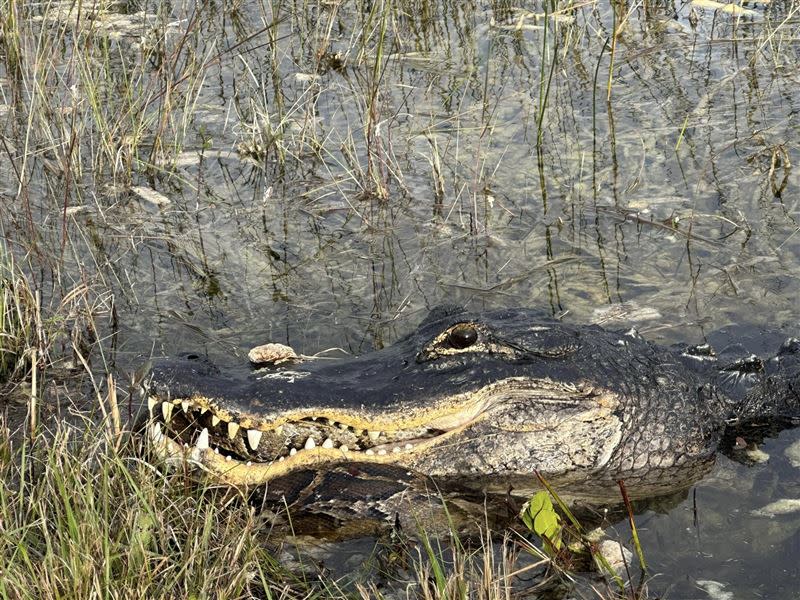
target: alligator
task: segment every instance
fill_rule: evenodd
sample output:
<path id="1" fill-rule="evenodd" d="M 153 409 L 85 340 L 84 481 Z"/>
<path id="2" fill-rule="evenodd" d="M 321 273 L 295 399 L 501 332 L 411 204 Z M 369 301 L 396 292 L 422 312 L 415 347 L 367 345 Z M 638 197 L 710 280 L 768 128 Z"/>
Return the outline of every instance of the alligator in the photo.
<path id="1" fill-rule="evenodd" d="M 630 499 L 650 498 L 689 488 L 710 469 L 726 433 L 753 425 L 793 426 L 800 423 L 800 340 L 790 337 L 769 360 L 746 355 L 725 364 L 707 345 L 666 347 L 645 340 L 635 331 L 610 331 L 596 325 L 568 324 L 531 309 L 506 309 L 476 314 L 452 307 L 435 309 L 414 332 L 391 346 L 353 358 L 297 360 L 292 353 L 264 368 L 223 371 L 198 353 L 155 361 L 148 384 L 149 434 L 166 455 L 198 465 L 217 481 L 237 486 L 269 486 L 279 492 L 294 475 L 323 486 L 330 473 L 358 474 L 358 484 L 409 478 L 451 488 L 525 495 L 537 488 L 540 475 L 565 497 L 597 504 L 619 501 L 621 480 Z"/>

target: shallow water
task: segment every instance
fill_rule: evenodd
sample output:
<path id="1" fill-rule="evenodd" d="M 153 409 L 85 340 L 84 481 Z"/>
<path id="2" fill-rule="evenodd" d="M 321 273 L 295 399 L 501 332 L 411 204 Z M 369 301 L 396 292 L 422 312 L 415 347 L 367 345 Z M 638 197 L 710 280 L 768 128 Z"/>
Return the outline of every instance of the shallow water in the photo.
<path id="1" fill-rule="evenodd" d="M 474 308 L 537 306 L 575 322 L 600 322 L 615 328 L 634 323 L 652 340 L 699 342 L 713 330 L 733 325 L 800 333 L 800 194 L 800 35 L 797 1 L 752 4 L 743 17 L 686 3 L 517 5 L 505 2 L 244 2 L 234 10 L 211 4 L 130 2 L 94 17 L 93 46 L 80 46 L 99 76 L 99 106 L 89 101 L 86 79 L 74 66 L 69 24 L 43 97 L 0 65 L 0 120 L 4 122 L 6 145 L 0 153 L 1 218 L 6 239 L 54 303 L 79 281 L 90 283 L 103 318 L 107 363 L 131 371 L 147 356 L 201 350 L 220 362 L 239 362 L 250 346 L 268 341 L 285 342 L 304 354 L 335 346 L 357 353 L 385 345 L 414 328 L 432 306 L 448 301 Z M 665 515 L 643 516 L 646 554 L 662 575 L 650 584 L 674 597 L 710 597 L 696 581 L 717 580 L 738 598 L 797 597 L 791 584 L 800 556 L 797 515 L 754 517 L 749 513 L 772 499 L 800 496 L 798 470 L 779 457 L 798 431 L 767 443 L 770 463 L 747 468 L 722 460 L 714 474 L 698 486 L 697 526 L 687 502 Z M 150 99 L 138 129 L 118 84 L 129 71 L 142 74 L 137 87 Z M 27 17 L 36 23 L 70 23 L 69 19 L 33 4 Z M 105 139 L 120 163 L 91 159 L 99 153 Z M 30 126 L 29 114 L 47 114 L 48 130 Z M 70 178 L 61 169 L 65 148 L 73 148 Z M 93 137 L 105 120 L 118 126 L 107 136 Z M 34 229 L 42 256 L 30 251 Z M 111 19 L 125 13 L 125 26 Z"/>

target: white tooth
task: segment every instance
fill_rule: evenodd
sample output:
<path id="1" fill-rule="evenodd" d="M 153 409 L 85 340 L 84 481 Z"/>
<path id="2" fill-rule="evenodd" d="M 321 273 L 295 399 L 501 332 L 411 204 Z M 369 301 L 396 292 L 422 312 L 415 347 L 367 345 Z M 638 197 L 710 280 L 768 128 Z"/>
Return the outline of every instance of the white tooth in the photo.
<path id="1" fill-rule="evenodd" d="M 293 456 L 296 455 L 297 451 L 297 449 L 293 448 L 291 448 L 289 452 L 289 456 Z"/>
<path id="2" fill-rule="evenodd" d="M 349 451 L 349 447 L 346 445 L 341 445 L 339 449 L 343 452 L 347 452 Z"/>
<path id="3" fill-rule="evenodd" d="M 229 455 L 228 454 L 225 458 L 226 461 L 232 461 L 232 457 Z"/>
<path id="4" fill-rule="evenodd" d="M 322 445 L 323 448 L 331 448 L 335 447 L 333 442 L 330 438 L 326 438 Z"/>
<path id="5" fill-rule="evenodd" d="M 279 456 L 278 462 L 281 462 L 285 460 L 285 459 L 282 455 L 280 458 Z"/>
<path id="6" fill-rule="evenodd" d="M 236 436 L 240 427 L 238 423 L 233 422 L 229 422 L 228 425 L 227 430 L 229 439 L 234 439 Z"/>
<path id="7" fill-rule="evenodd" d="M 304 449 L 309 450 L 314 449 L 316 446 L 315 442 L 313 438 L 309 436 L 309 437 L 306 441 L 304 447 Z"/>
<path id="8" fill-rule="evenodd" d="M 375 441 L 380 437 L 381 433 L 380 431 L 368 431 L 368 436 L 370 440 Z"/>
<path id="9" fill-rule="evenodd" d="M 157 398 L 153 397 L 154 396 L 149 396 L 148 399 L 148 409 L 151 416 L 152 416 L 154 410 L 158 402 Z"/>
<path id="10" fill-rule="evenodd" d="M 180 403 L 184 412 L 187 413 L 189 412 L 189 402 L 188 400 L 184 400 Z"/>
<path id="11" fill-rule="evenodd" d="M 160 442 L 163 437 L 160 424 L 156 422 L 151 425 L 151 435 L 154 442 Z"/>
<path id="12" fill-rule="evenodd" d="M 409 443 L 406 443 L 405 445 L 405 449 L 411 449 L 413 448 L 413 444 Z"/>
<path id="13" fill-rule="evenodd" d="M 397 446 L 393 448 L 393 453 L 398 453 L 402 451 L 400 447 L 398 446 Z"/>
<path id="14" fill-rule="evenodd" d="M 221 419 L 216 415 L 212 415 L 212 426 L 217 426 L 221 421 Z"/>
<path id="15" fill-rule="evenodd" d="M 162 414 L 165 421 L 169 422 L 172 416 L 173 409 L 173 405 L 169 403 L 164 402 L 162 405 Z"/>
<path id="16" fill-rule="evenodd" d="M 210 410 L 206 407 L 201 407 L 200 410 L 200 414 L 203 415 Z"/>
<path id="17" fill-rule="evenodd" d="M 378 452 L 379 455 L 386 455 L 386 453 L 387 453 L 385 449 L 380 449 Z"/>
<path id="18" fill-rule="evenodd" d="M 341 422 L 336 424 L 339 429 L 345 430 L 349 429 L 349 426 Z"/>
<path id="19" fill-rule="evenodd" d="M 196 447 L 201 450 L 208 449 L 209 447 L 209 433 L 207 428 L 203 428 L 200 435 L 199 435 L 196 443 Z"/>
<path id="20" fill-rule="evenodd" d="M 367 449 L 365 452 L 366 455 L 374 455 L 374 451 L 371 449 Z"/>
<path id="21" fill-rule="evenodd" d="M 252 467 L 252 463 L 251 461 L 247 461 L 246 466 L 250 467 L 251 465 Z"/>
<path id="22" fill-rule="evenodd" d="M 282 434 L 284 429 L 283 426 L 284 425 L 279 425 L 274 430 L 277 435 L 281 435 Z"/>
<path id="23" fill-rule="evenodd" d="M 259 444 L 262 437 L 262 433 L 260 430 L 250 429 L 246 431 L 247 433 L 248 442 L 250 446 L 254 451 L 258 449 Z"/>
<path id="24" fill-rule="evenodd" d="M 318 417 L 316 416 L 312 416 L 311 419 L 313 421 L 317 421 Z"/>
<path id="25" fill-rule="evenodd" d="M 220 454 L 220 452 L 219 448 L 214 448 L 214 453 L 216 454 Z"/>

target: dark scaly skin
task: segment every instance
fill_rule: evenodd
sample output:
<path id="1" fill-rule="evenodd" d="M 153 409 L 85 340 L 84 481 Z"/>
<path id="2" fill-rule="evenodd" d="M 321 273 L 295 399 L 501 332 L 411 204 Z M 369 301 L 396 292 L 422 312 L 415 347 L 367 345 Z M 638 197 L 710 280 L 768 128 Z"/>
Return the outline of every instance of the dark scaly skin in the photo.
<path id="1" fill-rule="evenodd" d="M 193 451 L 192 457 L 221 479 L 234 484 L 270 484 L 273 489 L 294 472 L 352 464 L 357 472 L 398 469 L 449 488 L 527 493 L 536 486 L 535 470 L 565 495 L 598 503 L 619 500 L 618 481 L 623 480 L 631 498 L 647 498 L 685 489 L 709 471 L 727 428 L 768 421 L 791 427 L 800 416 L 800 343 L 790 339 L 772 359 L 750 364 L 746 376 L 696 352 L 670 349 L 648 342 L 636 334 L 562 323 L 527 309 L 510 309 L 477 314 L 452 310 L 436 310 L 414 333 L 385 349 L 354 358 L 310 361 L 261 370 L 223 373 L 197 355 L 160 361 L 153 367 L 149 390 L 157 420 L 164 421 L 160 403 L 174 404 L 169 436 L 191 446 L 205 427 L 212 450 Z M 254 452 L 248 441 L 247 430 L 259 430 L 260 440 Z M 315 448 L 303 451 L 303 440 L 313 436 Z M 383 432 L 376 441 L 370 440 L 366 431 Z M 320 448 L 328 437 L 333 449 Z M 389 449 L 379 457 L 378 448 Z"/>

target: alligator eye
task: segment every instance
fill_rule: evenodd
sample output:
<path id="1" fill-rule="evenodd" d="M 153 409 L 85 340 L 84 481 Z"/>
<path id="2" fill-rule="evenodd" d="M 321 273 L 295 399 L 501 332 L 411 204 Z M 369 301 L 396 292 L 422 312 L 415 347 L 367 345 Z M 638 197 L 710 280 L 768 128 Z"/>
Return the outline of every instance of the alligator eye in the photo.
<path id="1" fill-rule="evenodd" d="M 447 336 L 447 342 L 453 349 L 464 349 L 474 344 L 478 338 L 478 332 L 471 324 L 459 324 L 451 329 Z"/>

